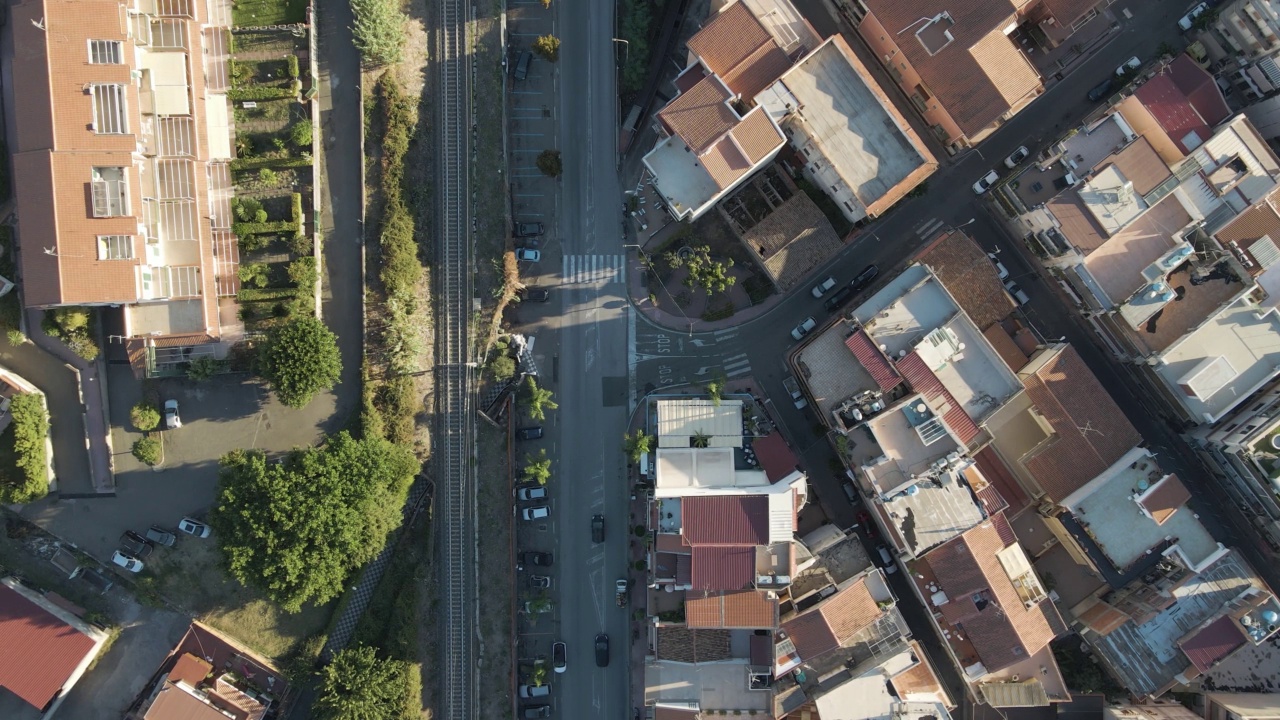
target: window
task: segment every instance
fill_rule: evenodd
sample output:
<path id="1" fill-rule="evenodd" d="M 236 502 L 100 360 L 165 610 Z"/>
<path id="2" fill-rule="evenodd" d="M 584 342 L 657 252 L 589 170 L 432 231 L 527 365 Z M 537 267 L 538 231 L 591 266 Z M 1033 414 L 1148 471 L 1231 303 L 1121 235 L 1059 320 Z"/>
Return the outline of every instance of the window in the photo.
<path id="1" fill-rule="evenodd" d="M 123 63 L 122 43 L 118 41 L 102 40 L 88 40 L 89 64 L 107 64 L 118 65 Z"/>
<path id="2" fill-rule="evenodd" d="M 133 236 L 125 235 L 101 235 L 97 237 L 98 247 L 98 260 L 125 260 L 134 258 L 133 245 Z"/>
<path id="3" fill-rule="evenodd" d="M 94 217 L 112 217 L 129 215 L 128 186 L 124 168 L 116 167 L 95 167 L 91 179 L 93 213 Z"/>
<path id="4" fill-rule="evenodd" d="M 126 88 L 122 85 L 97 84 L 92 86 L 93 110 L 93 128 L 96 133 L 103 134 L 123 134 L 128 132 L 126 101 Z"/>

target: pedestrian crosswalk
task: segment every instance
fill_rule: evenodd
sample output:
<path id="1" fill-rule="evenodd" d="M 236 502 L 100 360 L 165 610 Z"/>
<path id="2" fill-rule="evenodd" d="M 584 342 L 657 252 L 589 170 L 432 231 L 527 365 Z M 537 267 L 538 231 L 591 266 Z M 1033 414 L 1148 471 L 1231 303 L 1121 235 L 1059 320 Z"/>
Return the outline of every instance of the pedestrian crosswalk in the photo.
<path id="1" fill-rule="evenodd" d="M 722 364 L 722 368 L 727 378 L 732 378 L 750 373 L 751 369 L 750 363 L 746 353 L 725 358 Z"/>
<path id="2" fill-rule="evenodd" d="M 563 267 L 562 276 L 564 282 L 568 284 L 605 282 L 624 282 L 625 254 L 584 254 L 582 255 L 566 255 L 562 257 Z"/>
<path id="3" fill-rule="evenodd" d="M 915 229 L 920 238 L 926 241 L 932 240 L 943 227 L 945 223 L 941 220 L 934 218 L 918 225 Z"/>

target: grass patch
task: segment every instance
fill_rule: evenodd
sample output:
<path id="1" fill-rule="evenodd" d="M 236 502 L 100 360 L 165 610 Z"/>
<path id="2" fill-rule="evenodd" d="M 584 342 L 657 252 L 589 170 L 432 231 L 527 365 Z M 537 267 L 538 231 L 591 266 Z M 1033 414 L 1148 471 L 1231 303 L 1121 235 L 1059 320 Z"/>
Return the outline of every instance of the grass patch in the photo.
<path id="1" fill-rule="evenodd" d="M 825 215 L 839 236 L 843 239 L 851 231 L 853 226 L 843 214 L 836 202 L 825 193 L 804 178 L 796 178 L 795 184 L 804 191 Z"/>
<path id="2" fill-rule="evenodd" d="M 235 0 L 232 9 L 234 25 L 238 27 L 259 27 L 263 26 L 301 23 L 305 21 L 307 4 L 305 0 Z"/>

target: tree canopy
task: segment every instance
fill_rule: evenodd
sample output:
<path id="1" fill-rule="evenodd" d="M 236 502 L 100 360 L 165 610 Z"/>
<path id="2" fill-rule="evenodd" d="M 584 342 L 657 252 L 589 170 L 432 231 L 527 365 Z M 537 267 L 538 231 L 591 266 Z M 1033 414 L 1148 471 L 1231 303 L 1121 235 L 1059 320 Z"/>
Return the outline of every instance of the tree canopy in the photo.
<path id="1" fill-rule="evenodd" d="M 548 60 L 554 62 L 558 59 L 558 53 L 560 45 L 560 41 L 558 37 L 548 34 L 537 38 L 533 43 L 532 47 L 535 52 L 541 55 Z"/>
<path id="2" fill-rule="evenodd" d="M 298 449 L 282 463 L 270 463 L 261 451 L 237 450 L 222 457 L 219 494 L 210 519 L 231 575 L 246 585 L 255 586 L 289 612 L 297 612 L 306 601 L 321 605 L 339 595 L 350 572 L 374 558 L 385 545 L 389 533 L 401 523 L 401 509 L 418 463 L 410 450 L 379 438 L 356 440 L 344 431 L 329 438 L 321 447 Z"/>
<path id="3" fill-rule="evenodd" d="M 151 404 L 145 402 L 141 402 L 132 407 L 130 414 L 131 423 L 139 432 L 148 432 L 155 429 L 159 424 L 161 418 L 158 410 Z"/>
<path id="4" fill-rule="evenodd" d="M 651 451 L 653 443 L 654 437 L 649 435 L 642 429 L 637 429 L 634 433 L 624 434 L 624 450 L 632 463 L 638 463 L 641 457 Z"/>
<path id="5" fill-rule="evenodd" d="M 554 410 L 558 408 L 558 404 L 551 400 L 552 391 L 539 387 L 533 375 L 526 377 L 522 389 L 523 398 L 528 416 L 534 420 L 540 421 L 545 420 L 545 414 L 547 410 Z"/>
<path id="6" fill-rule="evenodd" d="M 709 246 L 705 244 L 692 248 L 692 253 L 685 257 L 674 251 L 666 254 L 667 263 L 673 268 L 686 267 L 689 272 L 683 283 L 691 289 L 701 288 L 707 292 L 723 292 L 736 283 L 736 277 L 728 274 L 728 270 L 734 266 L 733 258 L 726 258 L 723 262 L 712 260 Z"/>
<path id="7" fill-rule="evenodd" d="M 409 697 L 407 690 L 413 686 L 407 675 L 415 670 L 410 664 L 400 661 L 380 658 L 370 646 L 357 646 L 339 651 L 322 671 L 314 708 L 317 717 L 321 720 L 399 720 L 419 716 L 421 700 Z"/>
<path id="8" fill-rule="evenodd" d="M 278 396 L 285 405 L 296 408 L 304 407 L 320 392 L 327 390 L 338 381 L 341 371 L 341 360 L 336 336 L 315 317 L 302 317 L 273 330 L 260 351 L 259 359 L 262 373 L 272 385 Z"/>
<path id="9" fill-rule="evenodd" d="M 546 485 L 551 476 L 551 460 L 547 455 L 545 450 L 540 450 L 538 455 L 528 454 L 525 458 L 525 466 L 522 472 L 523 480 L 536 482 L 540 485 Z"/>

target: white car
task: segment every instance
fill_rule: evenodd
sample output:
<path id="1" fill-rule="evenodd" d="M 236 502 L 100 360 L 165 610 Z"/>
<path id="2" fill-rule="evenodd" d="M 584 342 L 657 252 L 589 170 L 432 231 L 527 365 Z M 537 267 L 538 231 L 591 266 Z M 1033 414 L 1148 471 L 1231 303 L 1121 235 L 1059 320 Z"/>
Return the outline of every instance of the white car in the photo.
<path id="1" fill-rule="evenodd" d="M 1026 304 L 1029 300 L 1029 296 L 1012 280 L 1005 280 L 1004 285 L 1005 289 L 1015 301 L 1018 306 Z"/>
<path id="2" fill-rule="evenodd" d="M 535 249 L 524 248 L 520 248 L 515 251 L 516 261 L 539 262 L 540 260 L 540 251 Z"/>
<path id="3" fill-rule="evenodd" d="M 544 505 L 524 508 L 521 512 L 521 515 L 524 520 L 529 520 L 544 519 L 549 517 L 549 507 Z"/>
<path id="4" fill-rule="evenodd" d="M 182 427 L 182 424 L 179 413 L 179 405 L 176 399 L 166 400 L 163 406 L 164 410 L 165 427 L 168 429 L 176 429 Z"/>
<path id="5" fill-rule="evenodd" d="M 1128 60 L 1117 68 L 1115 73 L 1117 77 L 1123 76 L 1129 72 L 1138 70 L 1141 66 L 1141 61 L 1137 56 L 1133 56 Z"/>
<path id="6" fill-rule="evenodd" d="M 1188 13 L 1178 20 L 1178 26 L 1183 32 L 1187 32 L 1191 30 L 1197 18 L 1208 10 L 1208 3 L 1202 2 L 1192 8 Z"/>
<path id="7" fill-rule="evenodd" d="M 828 277 L 828 278 L 812 288 L 811 294 L 816 298 L 821 298 L 823 295 L 834 287 L 836 283 L 835 277 Z"/>
<path id="8" fill-rule="evenodd" d="M 1002 281 L 1006 280 L 1010 274 L 1006 267 L 1004 266 L 995 253 L 988 253 L 988 257 L 996 268 L 999 278 Z"/>
<path id="9" fill-rule="evenodd" d="M 994 169 L 978 180 L 972 187 L 976 195 L 982 195 L 994 185 L 999 179 L 998 172 Z"/>
<path id="10" fill-rule="evenodd" d="M 192 535 L 199 538 L 208 538 L 210 534 L 210 528 L 205 524 L 197 521 L 189 517 L 185 517 L 178 523 L 178 528 L 181 532 Z"/>
<path id="11" fill-rule="evenodd" d="M 112 563 L 132 573 L 138 573 L 143 569 L 144 565 L 141 561 L 129 554 L 122 551 L 116 550 L 112 558 Z"/>
<path id="12" fill-rule="evenodd" d="M 1004 160 L 1004 164 L 1007 168 L 1012 169 L 1029 156 L 1029 149 L 1025 146 L 1021 146 Z"/>
<path id="13" fill-rule="evenodd" d="M 796 340 L 800 340 L 812 330 L 813 330 L 816 325 L 815 319 L 811 316 L 794 328 L 791 332 L 792 337 Z"/>

